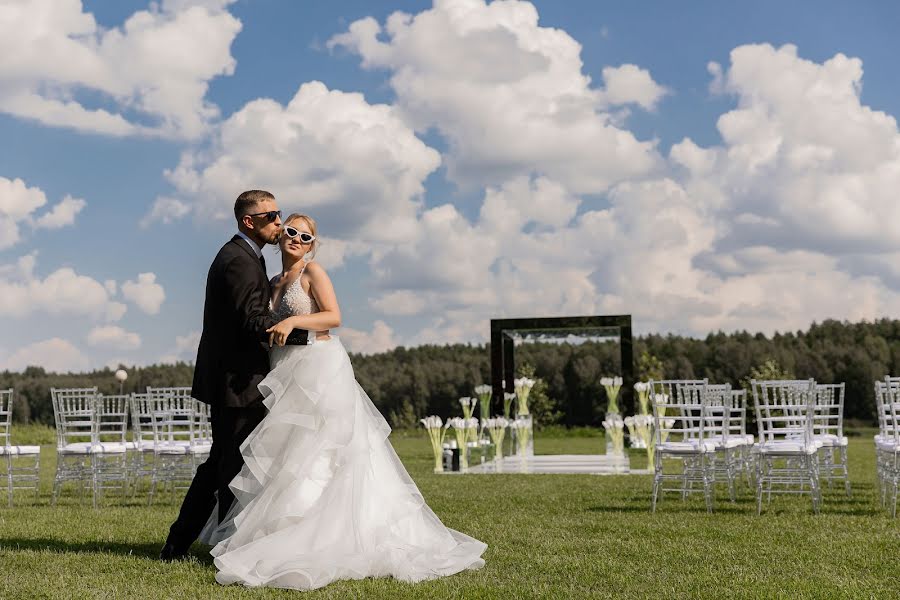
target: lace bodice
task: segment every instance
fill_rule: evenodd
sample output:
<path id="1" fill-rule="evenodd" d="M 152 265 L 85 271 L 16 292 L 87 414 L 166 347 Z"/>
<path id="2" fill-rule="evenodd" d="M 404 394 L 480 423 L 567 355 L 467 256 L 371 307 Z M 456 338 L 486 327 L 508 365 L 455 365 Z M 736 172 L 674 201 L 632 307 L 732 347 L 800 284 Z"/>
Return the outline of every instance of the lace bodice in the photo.
<path id="1" fill-rule="evenodd" d="M 270 300 L 270 307 L 274 320 L 278 322 L 291 316 L 312 314 L 320 310 L 314 298 L 304 291 L 301 282 L 302 272 L 293 282 L 291 282 L 283 292 L 277 309 L 274 309 Z M 276 277 L 273 281 L 278 281 Z"/>

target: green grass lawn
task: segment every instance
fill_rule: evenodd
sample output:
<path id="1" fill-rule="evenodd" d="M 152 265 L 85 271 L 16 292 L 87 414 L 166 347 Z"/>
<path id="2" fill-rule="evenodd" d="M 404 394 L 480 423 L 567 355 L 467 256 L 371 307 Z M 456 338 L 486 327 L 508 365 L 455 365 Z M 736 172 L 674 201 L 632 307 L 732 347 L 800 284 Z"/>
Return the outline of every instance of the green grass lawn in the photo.
<path id="1" fill-rule="evenodd" d="M 653 515 L 649 513 L 650 476 L 516 475 L 441 476 L 432 474 L 431 450 L 423 431 L 416 435 L 397 435 L 391 440 L 426 499 L 444 523 L 488 543 L 485 569 L 413 585 L 383 579 L 337 583 L 307 595 L 311 598 L 643 598 L 728 597 L 749 598 L 880 598 L 900 595 L 897 578 L 900 549 L 900 523 L 889 518 L 876 501 L 873 446 L 871 436 L 851 438 L 850 457 L 854 497 L 847 499 L 837 490 L 826 492 L 822 514 L 813 516 L 808 497 L 777 496 L 757 517 L 752 494 L 744 488 L 735 504 L 726 501 L 724 492 L 718 494 L 715 514 L 706 514 L 700 495 L 685 502 L 670 495 Z M 43 452 L 44 488 L 36 505 L 27 494 L 18 495 L 16 508 L 0 507 L 0 598 L 295 598 L 298 592 L 218 586 L 214 580 L 215 570 L 205 548 L 195 545 L 191 562 L 164 565 L 155 559 L 181 499 L 164 496 L 154 506 L 108 498 L 97 511 L 70 494 L 57 507 L 48 506 L 54 462 L 51 431 L 38 428 L 13 428 L 16 443 L 38 440 L 46 445 Z M 602 440 L 581 435 L 543 437 L 536 435 L 537 453 L 601 453 Z M 645 468 L 643 454 L 632 454 L 632 467 Z"/>

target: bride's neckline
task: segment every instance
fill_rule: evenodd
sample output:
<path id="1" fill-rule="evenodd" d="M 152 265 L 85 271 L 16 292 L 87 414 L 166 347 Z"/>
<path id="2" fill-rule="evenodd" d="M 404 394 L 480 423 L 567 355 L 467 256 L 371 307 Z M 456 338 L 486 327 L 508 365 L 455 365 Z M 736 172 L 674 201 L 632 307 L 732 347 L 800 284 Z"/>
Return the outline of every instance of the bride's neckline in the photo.
<path id="1" fill-rule="evenodd" d="M 301 280 L 308 262 L 301 267 L 300 272 L 294 280 L 283 288 L 278 299 L 277 307 L 273 304 L 273 312 L 278 312 L 286 297 L 291 288 Z M 279 281 L 285 277 L 285 272 L 278 275 Z M 308 295 L 306 291 L 301 288 L 304 294 Z"/>

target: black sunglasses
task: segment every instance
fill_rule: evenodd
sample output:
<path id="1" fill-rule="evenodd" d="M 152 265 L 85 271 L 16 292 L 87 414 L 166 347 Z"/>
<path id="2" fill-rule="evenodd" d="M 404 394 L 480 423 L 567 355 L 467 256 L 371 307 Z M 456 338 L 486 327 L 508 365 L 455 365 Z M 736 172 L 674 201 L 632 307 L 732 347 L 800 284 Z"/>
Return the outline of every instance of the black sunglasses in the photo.
<path id="1" fill-rule="evenodd" d="M 317 238 L 311 234 L 307 232 L 302 232 L 295 228 L 287 225 L 284 229 L 284 232 L 287 237 L 292 239 L 299 236 L 300 241 L 304 244 L 308 244 L 314 241 Z"/>
<path id="2" fill-rule="evenodd" d="M 281 218 L 282 214 L 283 213 L 279 210 L 275 211 L 269 211 L 245 215 L 248 216 L 255 217 L 264 216 L 270 222 L 274 222 L 277 218 Z"/>

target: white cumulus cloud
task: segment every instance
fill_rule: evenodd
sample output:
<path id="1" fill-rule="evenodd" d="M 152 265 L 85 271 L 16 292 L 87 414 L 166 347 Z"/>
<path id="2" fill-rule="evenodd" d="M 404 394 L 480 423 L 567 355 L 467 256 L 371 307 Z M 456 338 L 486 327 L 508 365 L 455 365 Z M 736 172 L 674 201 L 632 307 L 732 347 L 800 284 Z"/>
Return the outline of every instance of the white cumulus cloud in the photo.
<path id="1" fill-rule="evenodd" d="M 160 357 L 159 362 L 166 364 L 171 363 L 175 363 L 180 361 L 187 362 L 193 362 L 196 358 L 197 350 L 201 336 L 201 331 L 191 331 L 182 336 L 176 336 L 174 346 L 166 353 Z"/>
<path id="2" fill-rule="evenodd" d="M 127 331 L 121 327 L 109 325 L 111 326 L 101 326 L 93 328 L 87 335 L 87 341 L 90 346 L 110 348 L 118 350 L 133 350 L 141 347 L 141 337 L 136 333 Z"/>
<path id="3" fill-rule="evenodd" d="M 121 288 L 124 298 L 138 306 L 144 312 L 151 315 L 158 314 L 161 306 L 165 299 L 165 294 L 164 287 L 157 283 L 155 273 L 140 273 L 135 281 L 129 280 L 122 283 Z"/>
<path id="4" fill-rule="evenodd" d="M 76 215 L 87 205 L 84 200 L 66 196 L 63 200 L 53 207 L 51 211 L 37 218 L 35 222 L 35 227 L 49 229 L 57 229 L 74 224 Z"/>
<path id="5" fill-rule="evenodd" d="M 597 89 L 582 69 L 581 45 L 562 29 L 539 26 L 537 9 L 529 2 L 513 1 L 487 3 L 483 0 L 436 0 L 432 8 L 415 15 L 394 12 L 383 25 L 370 17 L 353 22 L 346 31 L 328 41 L 329 48 L 344 48 L 359 55 L 365 68 L 388 70 L 399 108 L 419 132 L 434 128 L 448 140 L 450 148 L 446 160 L 450 176 L 459 183 L 498 185 L 515 176 L 538 174 L 555 179 L 574 192 L 602 192 L 617 181 L 647 174 L 661 164 L 654 142 L 640 142 L 630 131 L 612 125 L 612 116 L 604 111 L 611 94 L 616 102 L 633 102 L 652 108 L 663 92 L 646 70 L 630 65 L 609 72 L 608 90 Z"/>
<path id="6" fill-rule="evenodd" d="M 718 87 L 737 98 L 737 107 L 721 116 L 717 122 L 724 144 L 701 150 L 689 139 L 671 149 L 672 160 L 687 169 L 687 184 L 691 192 L 719 203 L 723 218 L 740 215 L 745 225 L 739 233 L 742 240 L 752 238 L 780 247 L 814 249 L 830 254 L 862 249 L 895 249 L 900 247 L 900 208 L 895 191 L 900 185 L 900 139 L 895 118 L 861 103 L 862 72 L 862 60 L 838 54 L 820 64 L 800 57 L 796 47 L 761 44 L 737 47 L 732 51 L 730 68 L 717 67 Z"/>
<path id="7" fill-rule="evenodd" d="M 59 268 L 42 279 L 34 274 L 36 261 L 34 255 L 26 255 L 18 260 L 17 264 L 0 267 L 0 317 L 18 318 L 41 312 L 53 315 L 63 315 L 84 316 L 99 320 L 118 321 L 126 311 L 125 305 L 115 300 L 106 285 L 90 277 L 79 274 L 70 267 Z"/>
<path id="8" fill-rule="evenodd" d="M 20 225 L 27 224 L 35 228 L 56 229 L 74 224 L 76 215 L 87 205 L 84 200 L 66 196 L 48 212 L 36 217 L 35 212 L 47 204 L 47 196 L 38 186 L 29 187 L 22 179 L 16 178 L 11 180 L 0 176 L 0 250 L 15 246 L 21 239 Z"/>
<path id="9" fill-rule="evenodd" d="M 164 196 L 159 196 L 154 202 L 149 212 L 140 222 L 140 226 L 145 228 L 155 222 L 160 222 L 164 224 L 170 224 L 182 219 L 190 213 L 191 209 L 190 205 L 175 198 Z"/>
<path id="10" fill-rule="evenodd" d="M 610 104 L 617 105 L 634 103 L 647 110 L 654 110 L 660 100 L 667 92 L 666 88 L 656 83 L 648 71 L 632 64 L 625 64 L 618 67 L 606 67 L 601 71 L 605 85 L 604 97 Z"/>
<path id="11" fill-rule="evenodd" d="M 29 366 L 36 366 L 41 367 L 50 372 L 78 372 L 88 370 L 90 363 L 88 357 L 77 347 L 67 340 L 55 337 L 50 339 L 33 343 L 17 349 L 10 354 L 0 365 L 0 370 L 22 371 Z"/>
<path id="12" fill-rule="evenodd" d="M 81 0 L 9 0 L 3 4 L 0 31 L 0 111 L 50 125 L 115 136 L 145 134 L 184 138 L 199 138 L 219 110 L 204 98 L 211 78 L 232 73 L 236 64 L 230 53 L 230 46 L 242 24 L 226 10 L 229 1 L 151 3 L 149 9 L 135 12 L 119 27 L 101 28 L 92 14 L 84 11 Z M 85 91 L 102 99 L 101 103 L 87 101 Z"/>
<path id="13" fill-rule="evenodd" d="M 384 352 L 393 349 L 398 345 L 391 327 L 381 320 L 375 320 L 371 331 L 365 331 L 347 327 L 343 327 L 339 330 L 340 336 L 348 351 L 361 354 L 370 354 Z"/>
<path id="14" fill-rule="evenodd" d="M 179 202 L 189 203 L 196 214 L 205 217 L 231 218 L 236 190 L 246 189 L 248 182 L 266 182 L 264 187 L 274 193 L 282 209 L 302 211 L 314 215 L 330 236 L 346 240 L 366 228 L 369 236 L 400 239 L 413 235 L 424 179 L 441 164 L 439 154 L 419 140 L 390 106 L 369 104 L 361 94 L 329 90 L 323 83 L 311 82 L 302 85 L 286 107 L 270 99 L 253 100 L 223 122 L 209 150 L 185 153 L 177 169 L 167 174 L 178 192 Z M 341 246 L 341 252 L 352 250 L 347 246 Z M 371 227 L 376 222 L 382 226 Z"/>

